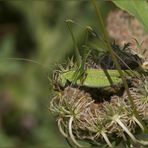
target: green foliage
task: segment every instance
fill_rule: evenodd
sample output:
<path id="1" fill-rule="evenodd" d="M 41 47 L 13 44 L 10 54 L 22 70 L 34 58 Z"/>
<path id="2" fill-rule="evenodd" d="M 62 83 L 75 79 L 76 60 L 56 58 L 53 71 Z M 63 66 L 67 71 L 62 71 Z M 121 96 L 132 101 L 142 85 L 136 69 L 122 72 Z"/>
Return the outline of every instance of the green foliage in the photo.
<path id="1" fill-rule="evenodd" d="M 0 147 L 9 147 L 14 148 L 15 146 L 13 140 L 15 139 L 10 139 L 6 136 L 4 132 L 0 131 Z"/>
<path id="2" fill-rule="evenodd" d="M 85 1 L 84 11 L 80 13 L 80 9 L 83 2 L 77 2 L 71 1 L 69 2 L 61 1 L 4 1 L 0 3 L 1 10 L 0 15 L 1 22 L 0 29 L 0 106 L 0 121 L 2 125 L 3 132 L 8 140 L 14 137 L 17 139 L 13 141 L 16 148 L 18 144 L 26 147 L 29 146 L 37 146 L 41 145 L 43 147 L 47 146 L 52 147 L 68 147 L 64 140 L 56 129 L 55 121 L 49 118 L 48 106 L 49 100 L 49 96 L 52 92 L 48 78 L 52 72 L 56 62 L 63 61 L 67 54 L 72 54 L 72 48 L 73 46 L 66 27 L 65 20 L 70 17 L 82 24 L 89 24 L 92 12 L 90 13 L 90 7 Z M 77 32 L 77 39 L 80 40 L 83 32 L 81 28 Z M 4 138 L 0 138 L 0 148 L 2 145 L 2 141 L 6 147 L 8 143 L 4 141 Z M 40 64 L 34 64 L 31 60 L 35 61 Z M 30 60 L 24 60 L 18 58 L 26 58 Z M 29 128 L 26 129 L 26 124 L 29 124 Z M 91 15 L 86 17 L 85 18 L 86 13 Z M 75 32 L 78 29 L 74 29 Z"/>
<path id="3" fill-rule="evenodd" d="M 114 3 L 120 8 L 126 11 L 134 16 L 143 24 L 144 28 L 148 31 L 148 14 L 147 16 L 148 8 L 148 1 L 146 0 L 128 0 L 130 1 L 126 0 L 113 0 Z"/>

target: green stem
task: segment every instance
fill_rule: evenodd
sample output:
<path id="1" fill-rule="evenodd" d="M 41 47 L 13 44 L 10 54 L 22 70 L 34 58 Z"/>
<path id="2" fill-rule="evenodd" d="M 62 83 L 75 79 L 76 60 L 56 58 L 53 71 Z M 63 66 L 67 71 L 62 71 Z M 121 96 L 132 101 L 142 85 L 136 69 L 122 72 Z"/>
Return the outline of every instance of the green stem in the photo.
<path id="1" fill-rule="evenodd" d="M 74 49 L 75 53 L 76 59 L 78 63 L 77 62 L 78 66 L 81 65 L 81 58 L 77 44 L 73 33 L 71 27 L 71 25 L 70 24 L 74 22 L 71 20 L 66 20 L 67 26 L 71 34 L 71 35 L 73 42 L 75 50 Z"/>
<path id="2" fill-rule="evenodd" d="M 105 40 L 106 38 L 106 43 L 104 40 L 104 43 L 106 46 L 108 50 L 108 51 L 110 54 L 114 63 L 115 63 L 115 65 L 121 77 L 126 91 L 131 104 L 132 109 L 133 107 L 133 112 L 138 120 L 139 120 L 145 129 L 146 132 L 147 130 L 145 124 L 143 123 L 139 115 L 135 105 L 132 97 L 129 90 L 128 85 L 125 78 L 120 66 L 114 54 L 114 51 L 112 49 L 108 39 L 108 35 L 106 30 L 104 26 L 104 24 L 100 11 L 97 7 L 96 2 L 96 0 L 91 0 L 92 3 L 95 9 L 100 26 L 101 24 L 101 29 L 104 35 Z"/>
<path id="3" fill-rule="evenodd" d="M 85 63 L 84 62 L 86 61 L 88 52 L 89 52 L 89 48 L 87 47 L 89 35 L 90 27 L 86 27 L 86 31 L 84 43 L 83 58 L 83 60 L 82 61 L 84 65 Z"/>
<path id="4" fill-rule="evenodd" d="M 89 26 L 86 27 L 86 31 L 84 43 L 83 49 L 84 48 L 82 56 L 83 60 L 82 58 L 82 62 L 81 67 L 82 65 L 82 70 L 84 70 L 84 66 L 85 66 L 87 58 L 88 57 L 90 53 L 90 48 L 89 50 L 88 43 L 89 33 L 92 32 L 92 28 Z"/>

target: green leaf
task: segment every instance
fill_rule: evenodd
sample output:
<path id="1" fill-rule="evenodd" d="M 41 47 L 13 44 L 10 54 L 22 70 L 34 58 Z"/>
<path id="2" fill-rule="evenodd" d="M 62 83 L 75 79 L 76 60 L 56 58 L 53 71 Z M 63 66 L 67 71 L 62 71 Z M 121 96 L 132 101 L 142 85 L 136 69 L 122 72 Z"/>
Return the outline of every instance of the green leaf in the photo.
<path id="1" fill-rule="evenodd" d="M 144 28 L 148 31 L 148 14 L 147 16 L 148 12 L 148 2 L 145 0 L 113 0 L 113 3 L 119 7 L 120 8 L 126 11 L 130 14 L 134 16 L 143 24 Z"/>

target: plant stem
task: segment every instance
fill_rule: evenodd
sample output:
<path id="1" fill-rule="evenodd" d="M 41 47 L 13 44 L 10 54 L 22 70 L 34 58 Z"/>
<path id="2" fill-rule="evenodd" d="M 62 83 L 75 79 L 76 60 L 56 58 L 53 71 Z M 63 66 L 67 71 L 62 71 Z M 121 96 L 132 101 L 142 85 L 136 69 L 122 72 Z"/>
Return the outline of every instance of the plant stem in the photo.
<path id="1" fill-rule="evenodd" d="M 59 118 L 61 119 L 58 119 L 58 126 L 60 131 L 63 136 L 67 138 L 68 136 L 64 131 L 62 128 L 61 121 L 63 119 Z"/>
<path id="2" fill-rule="evenodd" d="M 142 124 L 141 125 L 141 121 L 140 123 L 139 120 L 134 116 L 133 115 L 133 120 L 137 123 L 142 130 L 143 132 L 144 130 L 144 128 Z"/>
<path id="3" fill-rule="evenodd" d="M 74 21 L 70 20 L 66 20 L 66 22 L 68 29 L 69 30 L 73 41 L 74 47 L 75 48 L 74 51 L 76 58 L 76 59 L 78 63 L 77 64 L 78 66 L 81 65 L 81 60 L 82 60 L 80 55 L 78 47 L 73 33 L 71 27 L 71 25 L 70 24 Z"/>
<path id="4" fill-rule="evenodd" d="M 122 128 L 130 137 L 133 141 L 135 144 L 137 142 L 136 138 L 134 136 L 128 129 L 121 121 L 118 117 L 117 119 L 114 120 L 122 127 Z"/>
<path id="5" fill-rule="evenodd" d="M 105 132 L 103 130 L 101 133 L 104 139 L 108 145 L 109 147 L 113 147 L 113 146 L 109 140 Z"/>

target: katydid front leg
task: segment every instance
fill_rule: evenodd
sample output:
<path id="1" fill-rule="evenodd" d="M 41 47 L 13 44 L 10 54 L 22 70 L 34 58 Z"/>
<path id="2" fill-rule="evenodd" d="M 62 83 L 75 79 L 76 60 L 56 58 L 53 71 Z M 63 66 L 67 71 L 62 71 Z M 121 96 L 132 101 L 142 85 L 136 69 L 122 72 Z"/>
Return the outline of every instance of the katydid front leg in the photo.
<path id="1" fill-rule="evenodd" d="M 90 53 L 90 48 L 89 50 L 88 43 L 89 33 L 91 33 L 93 31 L 91 27 L 89 26 L 87 27 L 86 28 L 85 32 L 86 32 L 85 37 L 82 53 L 82 58 L 81 63 L 77 70 L 75 72 L 73 77 L 74 79 L 73 78 L 73 83 L 76 84 L 77 80 L 81 80 L 80 81 L 82 85 L 87 75 L 86 71 L 87 69 L 87 67 L 85 67 L 86 61 Z"/>
<path id="2" fill-rule="evenodd" d="M 69 30 L 70 31 L 74 46 L 75 50 L 74 51 L 76 58 L 76 62 L 77 68 L 74 73 L 73 75 L 73 79 L 72 84 L 76 84 L 77 80 L 80 80 L 82 84 L 85 79 L 86 73 L 86 69 L 85 64 L 88 56 L 90 52 L 90 50 L 88 46 L 87 47 L 88 41 L 89 32 L 92 32 L 92 28 L 88 26 L 85 31 L 86 32 L 84 44 L 82 53 L 82 57 L 80 54 L 75 38 L 73 32 L 71 28 L 71 24 L 74 22 L 72 20 L 68 20 L 66 21 L 67 25 L 67 26 Z"/>

